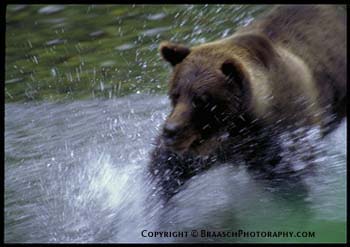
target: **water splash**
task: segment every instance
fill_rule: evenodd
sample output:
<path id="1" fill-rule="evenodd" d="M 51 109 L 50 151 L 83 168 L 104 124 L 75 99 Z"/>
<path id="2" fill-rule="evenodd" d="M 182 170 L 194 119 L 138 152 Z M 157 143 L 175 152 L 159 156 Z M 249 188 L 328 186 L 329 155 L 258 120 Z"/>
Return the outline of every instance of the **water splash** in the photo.
<path id="1" fill-rule="evenodd" d="M 218 239 L 172 239 L 142 238 L 141 230 L 172 230 L 177 231 L 197 229 L 257 229 L 274 230 L 283 225 L 289 229 L 300 230 L 300 225 L 311 230 L 321 225 L 326 227 L 329 222 L 336 225 L 332 234 L 340 231 L 345 223 L 346 173 L 346 121 L 333 133 L 324 140 L 318 140 L 317 130 L 313 129 L 307 137 L 309 142 L 317 147 L 319 151 L 315 164 L 315 173 L 311 176 L 307 176 L 297 183 L 275 182 L 253 179 L 240 163 L 223 165 L 191 179 L 177 195 L 173 197 L 167 207 L 163 207 L 158 199 L 152 196 L 153 185 L 145 174 L 152 138 L 156 136 L 164 119 L 168 112 L 168 101 L 166 97 L 150 96 L 140 94 L 114 100 L 98 101 L 86 101 L 67 103 L 15 104 L 5 104 L 5 242 L 73 242 L 101 242 L 106 243 L 137 242 L 214 241 Z M 249 239 L 225 239 L 222 241 L 249 241 Z M 301 158 L 296 155 L 285 157 L 289 159 Z M 286 147 L 290 137 L 286 136 Z M 319 236 L 327 234 L 322 231 Z"/>

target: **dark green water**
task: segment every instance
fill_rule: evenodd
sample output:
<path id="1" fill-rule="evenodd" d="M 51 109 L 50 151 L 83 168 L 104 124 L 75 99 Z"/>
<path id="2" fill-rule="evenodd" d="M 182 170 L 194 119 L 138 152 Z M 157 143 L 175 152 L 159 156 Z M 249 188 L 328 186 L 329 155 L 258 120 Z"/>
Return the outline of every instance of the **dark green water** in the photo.
<path id="1" fill-rule="evenodd" d="M 257 6 L 212 5 L 208 6 L 198 5 L 121 5 L 80 5 L 76 6 L 60 5 L 52 5 L 48 6 L 40 5 L 8 5 L 6 15 L 6 77 L 5 86 L 6 102 L 35 100 L 76 99 L 102 97 L 111 98 L 132 93 L 164 93 L 166 88 L 167 66 L 160 58 L 158 54 L 158 45 L 163 40 L 170 40 L 193 45 L 209 41 L 232 34 L 237 26 L 246 23 L 267 7 Z"/>
<path id="2" fill-rule="evenodd" d="M 193 45 L 210 41 L 232 34 L 237 26 L 247 24 L 269 6 L 202 5 L 125 5 L 121 6 L 91 5 L 8 5 L 6 14 L 5 149 L 5 242 L 171 242 L 175 241 L 266 242 L 344 242 L 346 221 L 346 121 L 333 133 L 322 141 L 313 141 L 319 151 L 314 174 L 306 177 L 298 184 L 287 184 L 277 187 L 268 181 L 258 181 L 251 178 L 244 168 L 226 164 L 193 179 L 186 188 L 173 198 L 171 207 L 165 209 L 158 205 L 146 205 L 146 198 L 151 196 L 151 183 L 143 176 L 152 142 L 169 110 L 169 103 L 165 95 L 169 66 L 162 61 L 157 50 L 161 40 L 170 40 Z M 199 230 L 292 231 L 315 231 L 315 237 L 269 238 L 206 238 L 168 239 L 142 238 L 140 232 L 145 229 L 183 231 Z M 319 133 L 315 130 L 310 135 L 311 140 Z M 298 156 L 291 155 L 290 159 L 298 160 Z"/>

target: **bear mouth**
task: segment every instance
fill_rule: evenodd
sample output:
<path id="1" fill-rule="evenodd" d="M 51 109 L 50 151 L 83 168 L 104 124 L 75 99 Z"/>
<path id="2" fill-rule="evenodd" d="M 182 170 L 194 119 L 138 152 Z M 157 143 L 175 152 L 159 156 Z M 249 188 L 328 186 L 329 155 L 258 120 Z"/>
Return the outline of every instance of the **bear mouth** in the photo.
<path id="1" fill-rule="evenodd" d="M 198 136 L 193 135 L 192 136 L 186 137 L 181 136 L 183 137 L 178 136 L 171 138 L 163 138 L 163 142 L 165 146 L 174 152 L 179 154 L 183 154 L 189 152 L 190 152 L 192 144 L 196 141 L 197 137 Z"/>
<path id="2" fill-rule="evenodd" d="M 222 131 L 205 137 L 205 138 L 200 135 L 199 134 L 185 137 L 169 139 L 164 139 L 163 141 L 164 145 L 174 152 L 181 155 L 187 153 L 197 156 L 206 156 L 215 151 L 221 143 L 228 139 L 229 135 L 228 131 Z"/>
<path id="3" fill-rule="evenodd" d="M 218 147 L 229 138 L 230 134 L 226 131 L 222 131 L 211 135 L 211 136 L 204 138 L 206 139 L 202 138 L 197 139 L 192 143 L 190 147 L 191 151 L 197 155 L 202 156 L 206 156 L 216 151 Z"/>

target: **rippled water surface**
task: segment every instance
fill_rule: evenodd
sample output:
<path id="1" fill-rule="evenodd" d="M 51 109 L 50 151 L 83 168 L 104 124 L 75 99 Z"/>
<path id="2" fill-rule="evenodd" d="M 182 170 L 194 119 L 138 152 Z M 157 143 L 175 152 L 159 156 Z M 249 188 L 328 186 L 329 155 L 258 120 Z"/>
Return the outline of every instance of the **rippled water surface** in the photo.
<path id="1" fill-rule="evenodd" d="M 317 150 L 313 171 L 296 182 L 255 180 L 241 164 L 224 164 L 194 178 L 164 207 L 153 193 L 155 186 L 145 174 L 153 141 L 170 109 L 168 99 L 164 94 L 169 67 L 160 59 L 157 49 L 162 39 L 195 45 L 228 36 L 240 25 L 246 25 L 270 6 L 204 5 L 79 5 L 7 5 L 6 17 L 5 132 L 4 242 L 44 242 L 174 242 L 178 241 L 277 242 L 344 242 L 346 219 L 346 119 L 333 133 L 319 141 L 317 130 L 312 130 L 307 138 Z M 142 237 L 141 231 L 190 231 L 200 229 L 234 231 L 315 231 L 315 238 L 255 238 L 251 237 L 229 238 L 158 238 Z M 285 153 L 286 159 L 299 160 L 304 150 L 298 150 L 297 154 Z M 287 137 L 283 143 L 289 146 Z"/>
<path id="2" fill-rule="evenodd" d="M 233 33 L 238 26 L 248 24 L 256 15 L 271 7 L 251 5 L 97 5 L 8 5 L 6 13 L 6 70 L 5 93 L 6 101 L 73 99 L 78 99 L 95 97 L 112 98 L 132 93 L 160 93 L 165 92 L 168 65 L 160 59 L 158 52 L 159 43 L 165 39 L 190 45 L 194 45 L 225 37 Z"/>

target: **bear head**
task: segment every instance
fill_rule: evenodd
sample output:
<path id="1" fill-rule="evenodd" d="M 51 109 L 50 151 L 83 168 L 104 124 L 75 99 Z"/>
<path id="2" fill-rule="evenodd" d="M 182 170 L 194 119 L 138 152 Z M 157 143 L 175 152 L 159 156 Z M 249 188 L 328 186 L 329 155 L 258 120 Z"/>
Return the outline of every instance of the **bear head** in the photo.
<path id="1" fill-rule="evenodd" d="M 273 48 L 265 38 L 255 35 L 244 35 L 233 40 L 214 42 L 190 48 L 183 45 L 166 42 L 161 43 L 160 52 L 162 56 L 174 68 L 170 79 L 168 95 L 172 105 L 172 109 L 163 126 L 162 143 L 177 153 L 182 154 L 188 152 L 198 155 L 207 155 L 218 147 L 221 143 L 229 138 L 232 129 L 236 127 L 237 119 L 244 120 L 244 114 L 249 110 L 251 99 L 249 77 L 246 67 L 242 62 L 251 59 L 257 61 L 262 67 L 268 67 Z"/>

